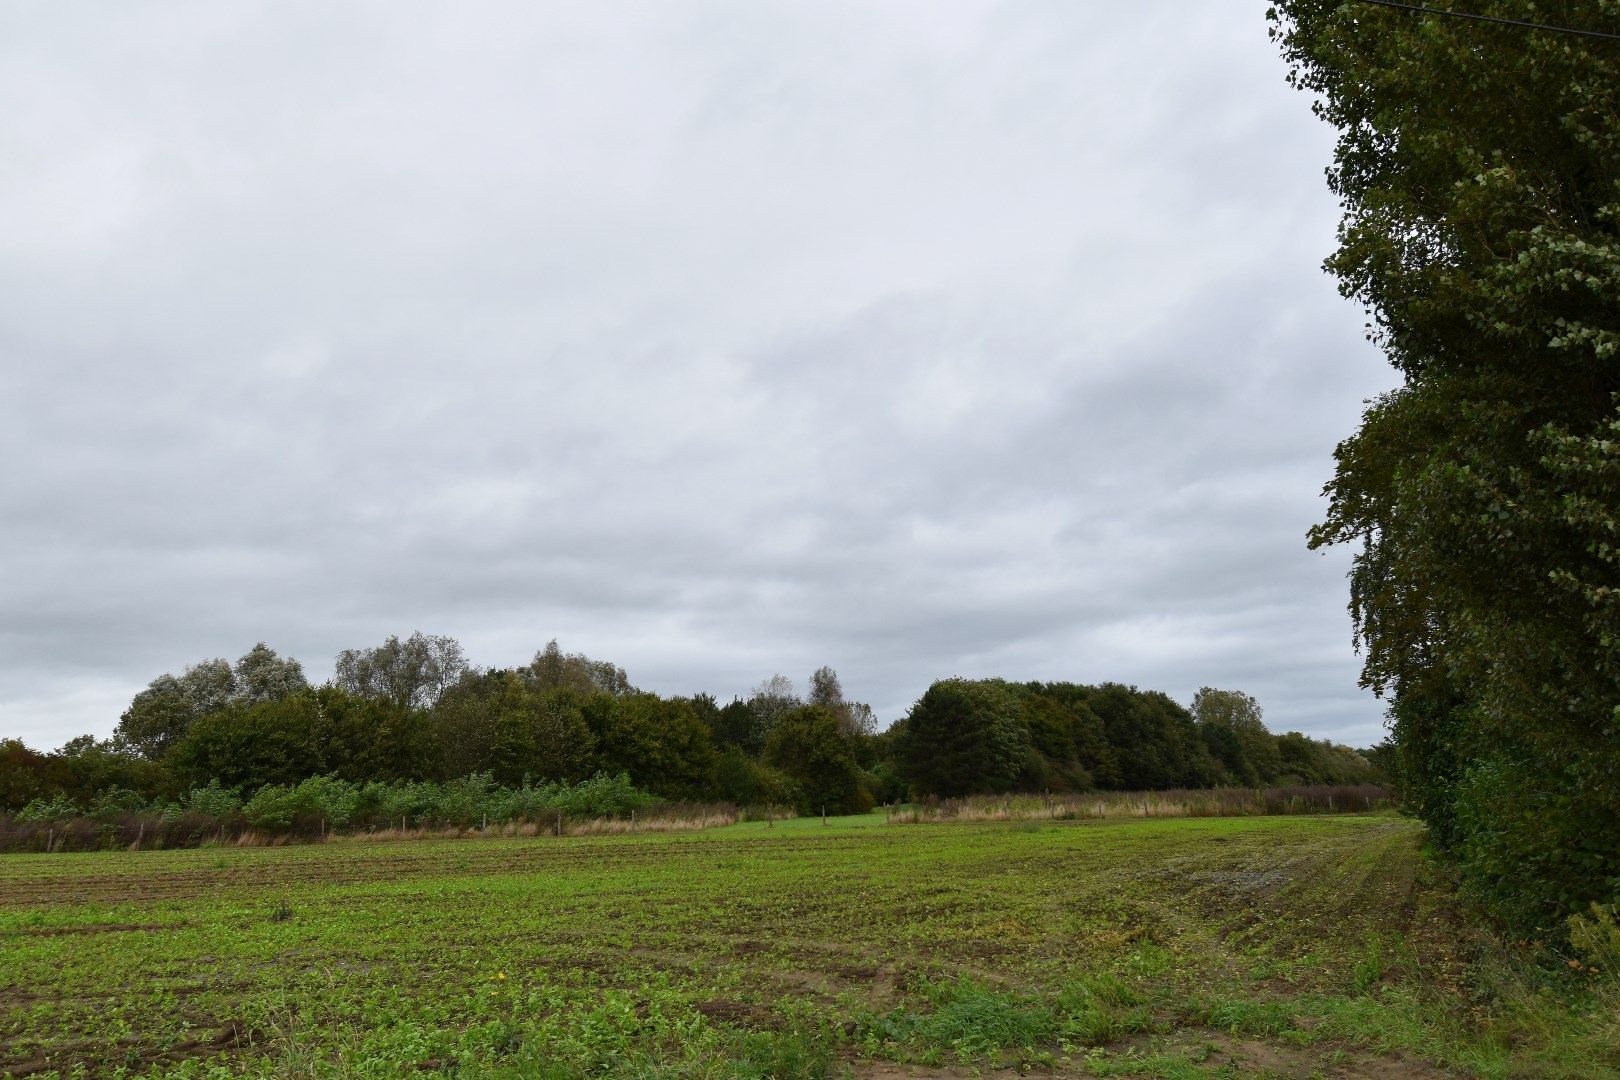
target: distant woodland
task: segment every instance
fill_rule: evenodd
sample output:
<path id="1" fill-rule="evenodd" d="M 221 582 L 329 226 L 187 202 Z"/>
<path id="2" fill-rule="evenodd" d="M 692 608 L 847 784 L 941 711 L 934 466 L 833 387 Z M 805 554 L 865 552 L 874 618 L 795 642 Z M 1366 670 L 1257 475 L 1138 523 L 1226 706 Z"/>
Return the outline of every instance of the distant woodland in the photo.
<path id="1" fill-rule="evenodd" d="M 32 822 L 138 813 L 219 815 L 246 807 L 253 822 L 273 829 L 318 812 L 323 821 L 455 817 L 444 806 L 500 805 L 506 817 L 558 812 L 623 813 L 654 799 L 792 808 L 802 813 L 853 812 L 900 800 L 982 793 L 1368 783 L 1381 775 L 1367 755 L 1296 733 L 1270 734 L 1255 700 L 1240 692 L 1205 688 L 1187 708 L 1162 693 L 1128 686 L 948 679 L 930 685 L 906 715 L 881 732 L 871 707 L 846 698 L 835 671 L 825 666 L 812 674 L 803 693 L 780 674 L 724 705 L 708 694 L 666 697 L 634 687 L 621 667 L 548 645 L 522 668 L 473 668 L 452 638 L 419 634 L 341 653 L 327 685 L 311 686 L 299 663 L 260 643 L 233 663 L 215 658 L 156 678 L 134 697 L 108 741 L 83 736 L 48 754 L 11 740 L 0 742 L 0 812 Z"/>

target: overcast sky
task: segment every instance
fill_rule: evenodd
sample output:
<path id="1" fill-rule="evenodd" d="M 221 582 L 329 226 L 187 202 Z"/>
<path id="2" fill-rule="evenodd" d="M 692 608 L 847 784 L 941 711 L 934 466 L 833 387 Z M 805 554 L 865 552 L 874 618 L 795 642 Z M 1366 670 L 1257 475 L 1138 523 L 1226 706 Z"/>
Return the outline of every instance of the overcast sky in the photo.
<path id="1" fill-rule="evenodd" d="M 822 663 L 892 721 L 937 677 L 1126 681 L 1186 700 L 1203 684 L 1255 693 L 1270 725 L 1364 746 L 1380 737 L 1381 704 L 1360 689 L 1345 602 L 1347 554 L 1306 551 L 1336 443 L 1395 376 L 1362 337 L 1363 316 L 1320 270 L 1338 215 L 1322 176 L 1333 146 L 1267 39 L 1263 1 L 1113 3 L 265 3 L 7 4 L 0 26 L 0 733 L 45 749 L 85 731 L 107 736 L 132 694 L 157 674 L 266 642 L 324 680 L 336 651 L 416 630 L 456 636 L 480 665 L 521 664 L 548 640 L 622 665 L 642 688 L 731 697 L 779 670 L 799 682 Z"/>

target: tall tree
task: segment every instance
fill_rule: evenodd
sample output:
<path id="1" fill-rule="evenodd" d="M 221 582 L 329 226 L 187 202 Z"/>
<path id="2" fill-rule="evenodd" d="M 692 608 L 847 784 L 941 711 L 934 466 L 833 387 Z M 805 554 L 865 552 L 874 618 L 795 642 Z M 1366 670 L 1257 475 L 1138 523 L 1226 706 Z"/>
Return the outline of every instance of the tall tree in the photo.
<path id="1" fill-rule="evenodd" d="M 179 678 L 166 673 L 154 679 L 147 688 L 136 694 L 128 709 L 121 715 L 114 737 L 119 743 L 152 760 L 160 759 L 185 735 L 194 721 L 202 716 L 220 711 L 239 699 L 240 689 L 232 664 L 222 658 L 214 658 L 188 667 Z"/>
<path id="2" fill-rule="evenodd" d="M 236 661 L 233 673 L 238 695 L 247 701 L 277 701 L 309 687 L 301 665 L 296 659 L 282 657 L 261 641 Z"/>
<path id="3" fill-rule="evenodd" d="M 557 641 L 553 639 L 537 653 L 526 672 L 530 680 L 541 689 L 569 689 L 581 695 L 587 695 L 599 691 L 620 695 L 634 691 L 624 669 L 606 661 L 593 660 L 582 654 L 563 654 Z"/>
<path id="4" fill-rule="evenodd" d="M 1295 84 L 1314 95 L 1316 112 L 1341 131 L 1329 182 L 1344 207 L 1339 246 L 1326 266 L 1372 316 L 1372 334 L 1402 377 L 1401 387 L 1370 404 L 1359 431 L 1339 446 L 1327 517 L 1311 534 L 1312 545 L 1354 544 L 1350 605 L 1365 658 L 1363 683 L 1390 697 L 1404 792 L 1479 889 L 1529 929 L 1591 902 L 1620 894 L 1620 627 L 1620 331 L 1620 51 L 1613 42 L 1328 0 L 1279 0 L 1271 16 Z M 1472 10 L 1490 15 L 1620 33 L 1620 10 L 1609 0 L 1479 0 Z"/>
<path id="5" fill-rule="evenodd" d="M 1000 680 L 975 681 L 953 679 L 934 682 L 909 711 L 895 754 L 901 773 L 918 793 L 945 796 L 1004 791 L 1016 787 L 1034 749 L 1016 698 Z"/>
<path id="6" fill-rule="evenodd" d="M 1189 712 L 1162 693 L 1109 682 L 1091 689 L 1088 705 L 1102 721 L 1107 738 L 1120 771 L 1120 782 L 1124 788 L 1136 790 L 1207 786 L 1215 778 L 1216 768 Z"/>
<path id="7" fill-rule="evenodd" d="M 874 734 L 876 730 L 876 715 L 869 705 L 847 700 L 836 672 L 829 666 L 822 666 L 810 676 L 807 704 L 826 709 L 838 719 L 839 730 L 846 739 L 856 741 Z"/>
<path id="8" fill-rule="evenodd" d="M 118 745 L 154 761 L 160 759 L 182 738 L 197 719 L 245 701 L 277 701 L 308 687 L 298 661 L 282 657 L 261 642 L 239 659 L 234 666 L 222 658 L 207 659 L 185 669 L 179 678 L 167 673 L 156 678 L 136 696 L 121 717 L 114 738 Z"/>
<path id="9" fill-rule="evenodd" d="M 1277 740 L 1264 725 L 1262 708 L 1256 698 L 1240 691 L 1202 687 L 1193 697 L 1191 712 L 1200 729 L 1206 744 L 1227 769 L 1232 781 L 1252 785 L 1269 783 L 1281 775 L 1282 763 Z"/>
<path id="10" fill-rule="evenodd" d="M 361 697 L 385 699 L 401 710 L 427 707 L 468 668 L 460 643 L 451 637 L 423 634 L 419 630 L 403 641 L 391 634 L 382 645 L 373 648 L 344 650 L 336 657 L 333 684 L 348 693 Z"/>
<path id="11" fill-rule="evenodd" d="M 588 776 L 594 767 L 594 738 L 584 718 L 584 703 L 606 691 L 582 693 L 569 685 L 544 688 L 532 682 L 526 671 L 491 670 L 466 673 L 438 699 L 431 711 L 429 720 L 441 776 L 448 779 L 486 771 L 501 783 L 516 785 L 525 781 L 577 780 Z"/>
<path id="12" fill-rule="evenodd" d="M 834 669 L 824 665 L 816 670 L 810 677 L 807 703 L 830 710 L 835 710 L 844 705 L 844 696 L 840 681 Z"/>
<path id="13" fill-rule="evenodd" d="M 762 753 L 771 733 L 780 717 L 803 704 L 791 680 L 778 673 L 760 683 L 745 702 L 748 713 L 740 743 L 749 754 L 757 756 Z"/>
<path id="14" fill-rule="evenodd" d="M 714 791 L 719 758 L 710 732 L 688 699 L 663 699 L 652 693 L 640 692 L 617 696 L 600 692 L 584 704 L 584 715 L 595 739 L 597 763 L 608 773 L 626 772 L 638 786 L 667 797 L 688 799 L 708 797 Z"/>
<path id="15" fill-rule="evenodd" d="M 135 695 L 130 705 L 121 715 L 114 738 L 143 756 L 153 760 L 160 759 L 184 736 L 199 713 L 180 680 L 171 674 L 164 674 L 152 680 L 147 687 Z"/>
<path id="16" fill-rule="evenodd" d="M 800 810 L 805 813 L 854 811 L 867 808 L 860 801 L 860 769 L 842 728 L 839 716 L 825 705 L 809 704 L 786 712 L 778 719 L 765 749 L 765 762 L 785 773 L 795 781 L 801 794 Z"/>
<path id="17" fill-rule="evenodd" d="M 327 762 L 320 733 L 321 705 L 312 693 L 303 693 L 283 700 L 252 703 L 243 702 L 198 718 L 172 750 L 171 760 L 181 776 L 196 786 L 217 778 L 224 786 L 253 790 L 268 783 L 294 783 L 325 770 Z"/>

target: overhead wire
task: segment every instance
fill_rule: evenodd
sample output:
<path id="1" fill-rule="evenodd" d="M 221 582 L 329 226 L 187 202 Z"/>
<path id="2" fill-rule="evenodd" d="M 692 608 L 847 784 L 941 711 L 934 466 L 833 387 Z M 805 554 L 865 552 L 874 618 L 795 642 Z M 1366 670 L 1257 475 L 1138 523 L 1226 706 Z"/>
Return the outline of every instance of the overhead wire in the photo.
<path id="1" fill-rule="evenodd" d="M 1356 2 L 1415 12 L 1445 16 L 1487 23 L 1601 39 L 1620 41 L 1620 33 L 1560 26 L 1425 6 L 1391 0 L 1356 0 Z"/>

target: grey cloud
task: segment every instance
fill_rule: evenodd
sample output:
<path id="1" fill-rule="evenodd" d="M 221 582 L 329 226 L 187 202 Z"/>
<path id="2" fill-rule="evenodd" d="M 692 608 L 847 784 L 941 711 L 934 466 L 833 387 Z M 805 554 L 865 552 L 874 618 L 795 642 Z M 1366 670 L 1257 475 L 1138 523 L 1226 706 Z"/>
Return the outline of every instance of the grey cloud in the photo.
<path id="1" fill-rule="evenodd" d="M 0 18 L 0 94 L 23 105 L 0 118 L 0 549 L 0 733 L 52 746 L 83 730 L 108 733 L 127 698 L 156 673 L 267 641 L 322 677 L 336 651 L 416 628 L 457 635 L 483 664 L 518 663 L 550 638 L 624 665 L 639 683 L 668 692 L 742 692 L 775 670 L 800 678 L 824 662 L 891 720 L 934 678 L 952 674 L 1132 681 L 1186 698 L 1205 682 L 1257 693 L 1273 724 L 1362 743 L 1377 738 L 1380 706 L 1359 690 L 1344 610 L 1343 557 L 1303 549 L 1335 443 L 1391 377 L 1317 266 L 1332 244 L 1335 208 L 1319 177 L 1332 146 L 1266 41 L 1262 5 L 1134 8 L 989 0 L 949 5 L 650 4 L 615 10 L 509 4 L 126 3 L 12 10 Z"/>

